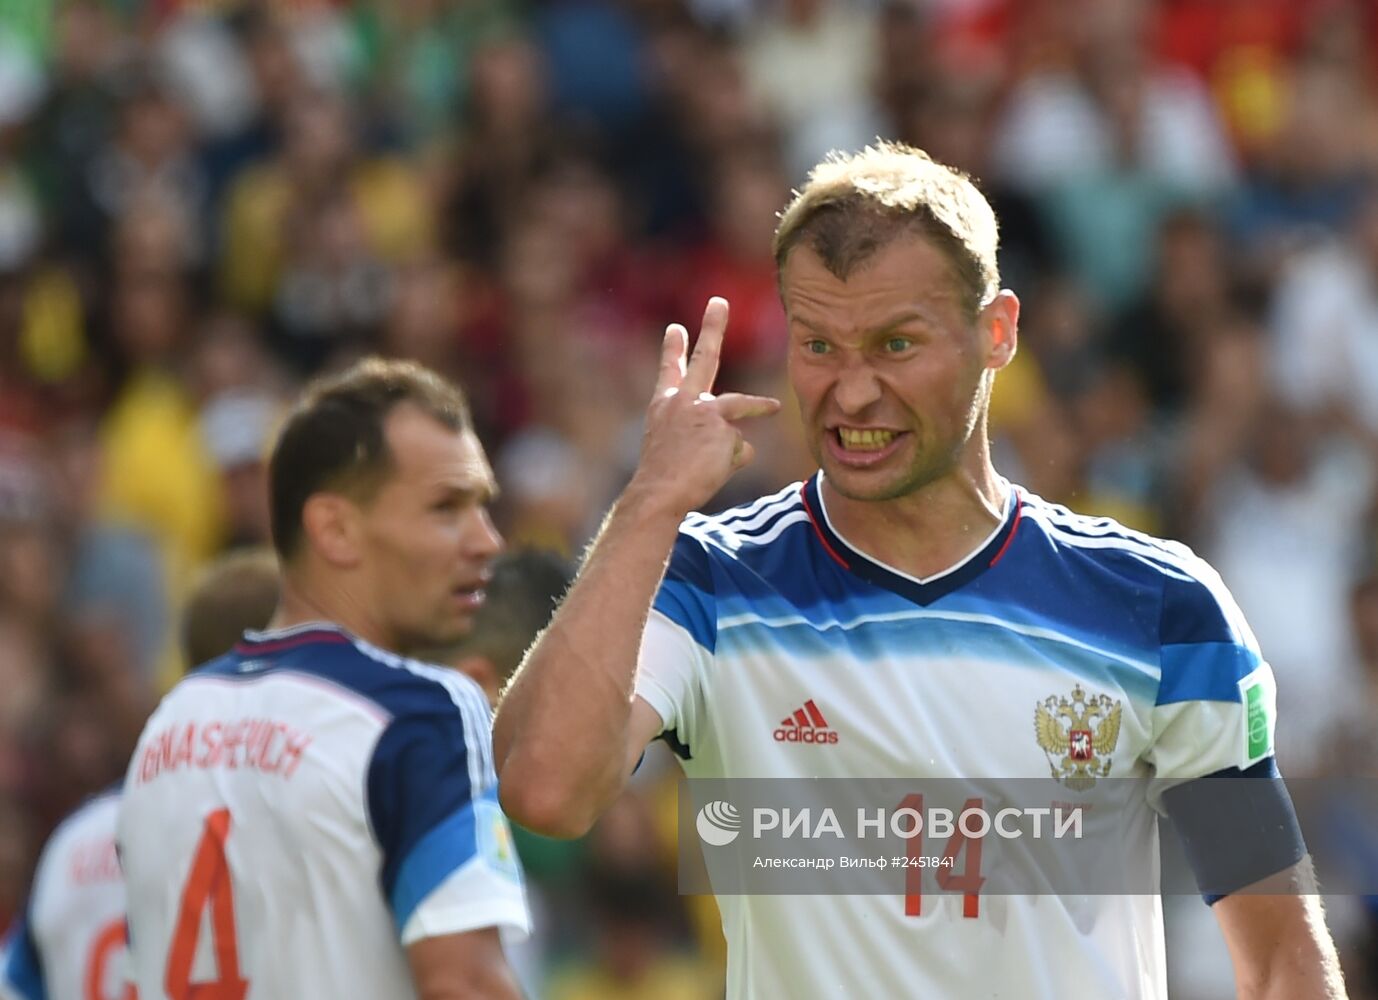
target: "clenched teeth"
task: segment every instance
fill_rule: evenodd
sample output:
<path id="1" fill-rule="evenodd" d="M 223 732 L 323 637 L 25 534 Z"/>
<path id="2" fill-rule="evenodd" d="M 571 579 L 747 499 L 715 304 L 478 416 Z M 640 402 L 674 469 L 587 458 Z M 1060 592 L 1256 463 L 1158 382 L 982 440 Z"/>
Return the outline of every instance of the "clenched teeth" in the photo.
<path id="1" fill-rule="evenodd" d="M 879 450 L 887 446 L 895 438 L 895 432 L 886 430 L 858 429 L 839 427 L 837 432 L 842 445 L 849 450 Z"/>

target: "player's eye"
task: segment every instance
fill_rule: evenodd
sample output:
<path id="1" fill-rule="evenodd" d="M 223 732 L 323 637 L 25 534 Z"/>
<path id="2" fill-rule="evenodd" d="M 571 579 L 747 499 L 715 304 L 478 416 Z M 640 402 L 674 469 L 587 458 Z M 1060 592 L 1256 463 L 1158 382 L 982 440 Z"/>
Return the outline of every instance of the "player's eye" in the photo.
<path id="1" fill-rule="evenodd" d="M 804 348 L 807 353 L 818 355 L 826 354 L 829 350 L 829 346 L 826 341 L 819 339 L 812 339 L 804 342 Z"/>
<path id="2" fill-rule="evenodd" d="M 913 345 L 913 341 L 908 338 L 899 336 L 894 336 L 886 339 L 884 346 L 885 351 L 889 353 L 900 353 L 908 349 Z"/>

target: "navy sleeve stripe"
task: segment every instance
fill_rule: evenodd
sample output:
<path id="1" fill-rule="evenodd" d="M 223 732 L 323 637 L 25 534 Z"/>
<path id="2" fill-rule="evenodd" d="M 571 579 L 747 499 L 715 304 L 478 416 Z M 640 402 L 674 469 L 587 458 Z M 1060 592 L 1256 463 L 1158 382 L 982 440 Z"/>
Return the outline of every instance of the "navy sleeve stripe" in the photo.
<path id="1" fill-rule="evenodd" d="M 390 896 L 394 918 L 399 934 L 419 905 L 454 872 L 477 855 L 477 840 L 475 803 L 471 800 L 438 823 L 418 841 L 401 863 L 396 883 Z M 481 797 L 496 804 L 496 789 L 491 789 Z"/>
<path id="2" fill-rule="evenodd" d="M 1253 651 L 1233 643 L 1213 642 L 1164 646 L 1161 651 L 1161 678 L 1156 703 L 1160 706 L 1189 701 L 1239 702 L 1241 698 L 1238 682 L 1261 666 L 1261 660 Z"/>

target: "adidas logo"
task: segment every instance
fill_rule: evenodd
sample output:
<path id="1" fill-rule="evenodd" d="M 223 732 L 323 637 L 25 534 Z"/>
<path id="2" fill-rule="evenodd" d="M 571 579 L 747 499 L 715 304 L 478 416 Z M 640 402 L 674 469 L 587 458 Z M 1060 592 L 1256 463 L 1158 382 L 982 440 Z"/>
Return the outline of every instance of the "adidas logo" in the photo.
<path id="1" fill-rule="evenodd" d="M 791 716 L 785 718 L 774 732 L 774 740 L 781 742 L 795 742 L 815 744 L 837 744 L 840 735 L 830 728 L 814 701 L 810 699 L 800 708 L 795 710 Z"/>

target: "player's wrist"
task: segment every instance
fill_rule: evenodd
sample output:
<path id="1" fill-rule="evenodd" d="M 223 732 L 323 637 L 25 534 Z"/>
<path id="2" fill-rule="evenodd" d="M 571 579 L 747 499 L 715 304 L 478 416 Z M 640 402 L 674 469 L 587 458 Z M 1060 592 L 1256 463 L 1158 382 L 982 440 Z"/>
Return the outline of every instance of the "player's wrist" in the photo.
<path id="1" fill-rule="evenodd" d="M 644 477 L 634 476 L 617 501 L 613 515 L 615 520 L 649 529 L 666 532 L 672 539 L 690 508 L 666 486 L 666 480 L 647 482 Z"/>

